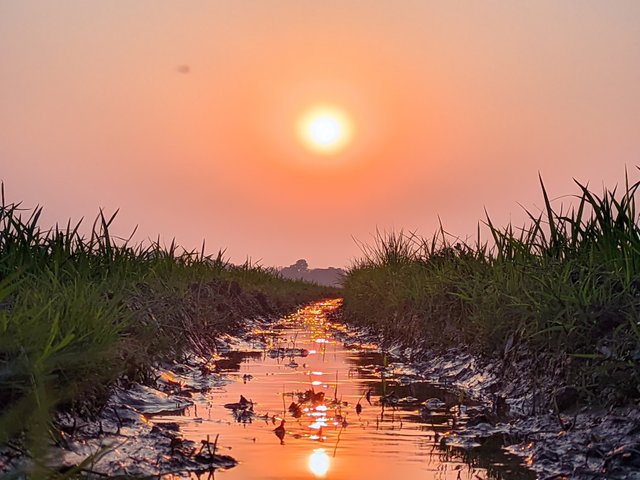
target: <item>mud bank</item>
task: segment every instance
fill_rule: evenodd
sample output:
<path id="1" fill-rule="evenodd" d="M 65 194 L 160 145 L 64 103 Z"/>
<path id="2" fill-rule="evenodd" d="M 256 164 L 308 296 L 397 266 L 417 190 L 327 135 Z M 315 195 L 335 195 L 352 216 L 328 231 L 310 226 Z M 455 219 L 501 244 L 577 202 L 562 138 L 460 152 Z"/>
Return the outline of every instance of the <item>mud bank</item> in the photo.
<path id="1" fill-rule="evenodd" d="M 233 281 L 220 280 L 193 284 L 183 289 L 166 287 L 159 288 L 140 283 L 134 292 L 127 296 L 123 309 L 128 320 L 117 342 L 96 364 L 85 366 L 86 374 L 75 377 L 64 371 L 56 371 L 62 381 L 51 380 L 51 388 L 38 413 L 39 422 L 30 419 L 29 426 L 0 446 L 0 476 L 11 473 L 15 476 L 40 478 L 62 473 L 66 479 L 80 472 L 96 475 L 156 475 L 161 472 L 194 471 L 231 466 L 233 462 L 216 451 L 214 438 L 193 445 L 182 440 L 173 425 L 151 425 L 148 417 L 167 411 L 180 411 L 222 380 L 212 371 L 211 354 L 221 347 L 229 333 L 239 334 L 253 325 L 251 319 L 266 321 L 295 310 L 296 306 L 334 292 L 316 286 L 275 281 L 262 288 Z M 0 413 L 18 424 L 25 417 L 11 410 L 14 404 L 19 404 L 23 390 L 0 390 Z M 12 370 L 6 369 L 2 380 L 10 384 Z M 22 374 L 19 370 L 14 373 L 16 386 Z M 29 409 L 28 415 L 35 417 L 34 409 Z M 48 453 L 53 446 L 55 454 Z"/>
<path id="2" fill-rule="evenodd" d="M 17 478 L 48 476 L 55 472 L 67 478 L 79 475 L 91 478 L 121 478 L 138 477 L 189 478 L 193 474 L 200 475 L 234 467 L 238 462 L 218 444 L 218 438 L 206 436 L 198 441 L 184 439 L 178 423 L 158 420 L 161 416 L 182 414 L 187 408 L 207 402 L 207 393 L 232 381 L 218 371 L 217 362 L 224 357 L 214 353 L 208 356 L 192 353 L 183 356 L 179 361 L 164 361 L 149 369 L 149 380 L 144 384 L 121 379 L 112 387 L 110 396 L 99 413 L 90 417 L 61 411 L 54 418 L 52 441 L 46 454 L 38 457 L 38 462 L 17 440 L 0 450 L 0 473 Z M 225 352 L 243 345 L 242 333 L 239 337 L 221 333 L 215 340 L 218 351 Z M 267 324 L 274 320 L 266 317 L 246 321 L 236 332 L 249 330 L 259 324 Z M 41 460 L 47 465 L 38 465 Z"/>
<path id="3" fill-rule="evenodd" d="M 213 371 L 211 360 L 194 354 L 182 362 L 155 368 L 156 381 L 153 387 L 137 383 L 121 384 L 115 387 L 112 394 L 101 412 L 93 419 L 84 418 L 67 413 L 61 413 L 56 416 L 53 440 L 48 453 L 45 457 L 48 469 L 52 469 L 68 477 L 79 474 L 97 478 L 102 477 L 156 476 L 163 475 L 187 476 L 191 473 L 202 473 L 235 466 L 236 460 L 217 449 L 216 439 L 204 438 L 200 443 L 183 439 L 178 424 L 167 422 L 154 422 L 153 418 L 158 415 L 181 412 L 206 394 L 210 389 L 223 384 L 225 380 Z M 16 477 L 40 473 L 28 454 L 15 444 L 1 453 L 5 473 L 11 473 Z"/>
<path id="4" fill-rule="evenodd" d="M 605 409 L 580 403 L 577 389 L 565 385 L 563 375 L 565 371 L 563 362 L 549 358 L 535 359 L 524 351 L 514 352 L 506 351 L 492 359 L 480 357 L 461 347 L 438 351 L 429 348 L 411 347 L 362 327 L 354 327 L 342 341 L 355 344 L 377 344 L 395 362 L 403 362 L 412 368 L 408 379 L 428 381 L 459 391 L 459 399 L 442 399 L 448 409 L 464 403 L 464 399 L 473 399 L 478 405 L 461 431 L 452 429 L 451 433 L 442 437 L 441 443 L 468 447 L 496 440 L 509 452 L 521 456 L 540 479 L 640 479 L 640 408 L 637 402 Z M 539 372 L 544 364 L 544 374 Z M 339 311 L 335 319 L 340 319 Z"/>

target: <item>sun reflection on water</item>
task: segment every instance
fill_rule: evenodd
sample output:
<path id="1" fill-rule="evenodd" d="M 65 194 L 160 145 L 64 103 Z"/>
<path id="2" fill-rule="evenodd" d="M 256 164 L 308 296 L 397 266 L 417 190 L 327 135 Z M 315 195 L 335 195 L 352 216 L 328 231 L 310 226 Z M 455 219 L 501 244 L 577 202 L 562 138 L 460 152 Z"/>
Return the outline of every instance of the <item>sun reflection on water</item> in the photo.
<path id="1" fill-rule="evenodd" d="M 447 389 L 425 382 L 405 364 L 389 362 L 387 356 L 378 353 L 375 344 L 362 344 L 365 338 L 332 321 L 328 314 L 340 305 L 337 300 L 320 304 L 323 308 L 305 307 L 267 330 L 259 331 L 255 357 L 241 355 L 236 374 L 239 378 L 250 377 L 251 381 L 230 383 L 220 394 L 216 389 L 214 406 L 203 405 L 215 413 L 195 419 L 192 429 L 201 437 L 222 431 L 223 442 L 233 444 L 233 453 L 243 464 L 238 469 L 225 472 L 222 476 L 231 479 L 264 478 L 267 464 L 272 478 L 303 478 L 316 480 L 378 478 L 391 467 L 394 475 L 406 478 L 437 478 L 442 480 L 491 478 L 481 466 L 485 458 L 457 448 L 458 442 L 465 442 L 465 437 L 459 436 L 467 419 L 467 409 L 460 406 L 446 409 Z M 239 394 L 251 399 L 252 410 L 235 423 L 218 423 L 229 416 L 228 409 L 220 411 L 227 402 L 237 402 Z M 181 381 L 182 375 L 166 375 L 161 378 L 169 385 Z M 507 472 L 505 477 L 529 480 L 533 478 Z M 446 405 L 425 407 L 429 400 L 437 400 Z M 509 460 L 498 469 L 511 468 L 513 461 Z M 460 392 L 453 391 L 454 398 L 461 402 Z M 179 422 L 180 418 L 171 417 L 171 421 Z M 302 358 L 299 365 L 292 360 Z"/>
<path id="2" fill-rule="evenodd" d="M 313 473 L 316 478 L 321 478 L 325 477 L 327 473 L 330 468 L 330 458 L 327 454 L 324 449 L 316 449 L 309 457 L 308 464 L 309 470 Z"/>

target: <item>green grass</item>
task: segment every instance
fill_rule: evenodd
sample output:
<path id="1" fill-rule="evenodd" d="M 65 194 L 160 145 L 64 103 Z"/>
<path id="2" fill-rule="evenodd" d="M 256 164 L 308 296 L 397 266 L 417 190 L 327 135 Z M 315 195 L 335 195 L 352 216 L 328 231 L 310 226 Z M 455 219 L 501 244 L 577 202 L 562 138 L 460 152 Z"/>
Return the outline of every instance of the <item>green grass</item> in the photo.
<path id="1" fill-rule="evenodd" d="M 182 250 L 174 243 L 165 248 L 158 241 L 146 246 L 115 238 L 108 232 L 115 218 L 100 212 L 88 237 L 81 234 L 81 223 L 47 229 L 40 225 L 41 207 L 26 211 L 18 204 L 6 202 L 3 188 L 0 209 L 0 445 L 21 435 L 34 457 L 40 458 L 48 443 L 53 411 L 70 408 L 81 413 L 96 413 L 115 379 L 124 377 L 143 380 L 149 376 L 149 367 L 159 359 L 176 358 L 183 353 L 196 350 L 209 352 L 218 334 L 238 328 L 245 317 L 260 314 L 281 313 L 301 303 L 337 294 L 338 290 L 281 278 L 275 271 L 250 264 L 235 266 L 224 260 L 222 251 L 213 257 Z"/>
<path id="2" fill-rule="evenodd" d="M 604 190 L 603 195 L 596 195 L 586 186 L 576 182 L 578 189 L 573 208 L 567 211 L 554 207 L 540 178 L 544 207 L 541 214 L 528 213 L 529 223 L 519 228 L 509 225 L 499 228 L 487 216 L 484 222 L 489 232 L 489 241 L 480 238 L 481 224 L 474 242 L 451 241 L 443 228 L 431 240 L 405 233 L 379 233 L 373 245 L 362 245 L 363 257 L 352 266 L 344 282 L 344 308 L 347 319 L 380 329 L 393 338 L 434 347 L 448 347 L 462 343 L 484 355 L 501 357 L 515 349 L 541 359 L 541 368 L 561 358 L 570 382 L 578 386 L 587 399 L 616 402 L 640 397 L 640 230 L 635 200 L 640 183 L 630 184 L 627 178 L 623 189 Z"/>

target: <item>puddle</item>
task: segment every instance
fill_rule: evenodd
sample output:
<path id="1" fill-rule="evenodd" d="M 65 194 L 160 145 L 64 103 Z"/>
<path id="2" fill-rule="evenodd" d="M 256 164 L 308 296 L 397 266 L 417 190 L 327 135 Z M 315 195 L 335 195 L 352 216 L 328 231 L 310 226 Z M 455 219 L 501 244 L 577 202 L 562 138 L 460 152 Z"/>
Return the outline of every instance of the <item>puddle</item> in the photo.
<path id="1" fill-rule="evenodd" d="M 339 300 L 333 300 L 310 305 L 274 325 L 269 331 L 255 330 L 246 342 L 221 348 L 223 358 L 215 362 L 216 371 L 231 381 L 213 388 L 178 415 L 155 415 L 152 421 L 159 423 L 176 422 L 186 439 L 198 442 L 203 438 L 216 438 L 218 452 L 234 457 L 239 463 L 236 467 L 214 473 L 221 480 L 254 479 L 316 479 L 351 480 L 379 478 L 391 475 L 407 479 L 534 479 L 535 474 L 522 465 L 520 459 L 503 451 L 499 436 L 482 439 L 464 435 L 464 424 L 474 413 L 474 404 L 458 391 L 421 380 L 417 372 L 374 349 L 373 345 L 358 345 L 351 341 L 348 347 L 340 340 L 349 336 L 344 326 L 330 322 L 326 315 L 339 306 Z"/>

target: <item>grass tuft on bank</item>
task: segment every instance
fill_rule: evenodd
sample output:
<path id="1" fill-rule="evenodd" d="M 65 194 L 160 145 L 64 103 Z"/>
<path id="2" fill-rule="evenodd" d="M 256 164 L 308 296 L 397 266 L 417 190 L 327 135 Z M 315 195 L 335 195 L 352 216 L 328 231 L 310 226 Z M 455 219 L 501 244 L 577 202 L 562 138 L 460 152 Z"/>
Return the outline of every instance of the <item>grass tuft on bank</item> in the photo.
<path id="1" fill-rule="evenodd" d="M 116 379 L 149 380 L 149 367 L 158 360 L 176 358 L 188 351 L 210 352 L 218 334 L 241 329 L 243 319 L 251 316 L 283 313 L 302 303 L 339 294 L 337 289 L 282 278 L 273 270 L 250 264 L 235 266 L 224 259 L 222 251 L 212 258 L 200 252 L 182 250 L 174 243 L 165 248 L 158 241 L 146 246 L 115 238 L 109 231 L 117 215 L 99 214 L 88 236 L 81 235 L 82 223 L 45 228 L 40 223 L 42 208 L 26 210 L 19 204 L 6 202 L 3 188 L 0 209 L 0 446 L 21 435 L 34 458 L 40 458 L 47 444 L 53 412 L 62 408 L 89 415 L 97 411 Z"/>
<path id="2" fill-rule="evenodd" d="M 600 196 L 579 182 L 572 209 L 555 208 L 540 178 L 544 207 L 540 214 L 527 211 L 529 222 L 522 227 L 494 225 L 488 213 L 484 222 L 489 232 L 489 240 L 481 239 L 479 223 L 477 239 L 469 243 L 453 239 L 442 229 L 430 239 L 402 232 L 378 233 L 374 243 L 362 246 L 363 255 L 348 272 L 344 281 L 344 310 L 346 319 L 384 331 L 388 337 L 413 345 L 446 348 L 462 344 L 485 356 L 502 359 L 507 363 L 521 361 L 525 355 L 534 366 L 527 374 L 548 374 L 551 368 L 562 382 L 576 386 L 585 400 L 617 403 L 640 398 L 640 229 L 635 201 L 640 182 L 630 184 L 627 176 L 624 188 L 605 189 Z"/>

